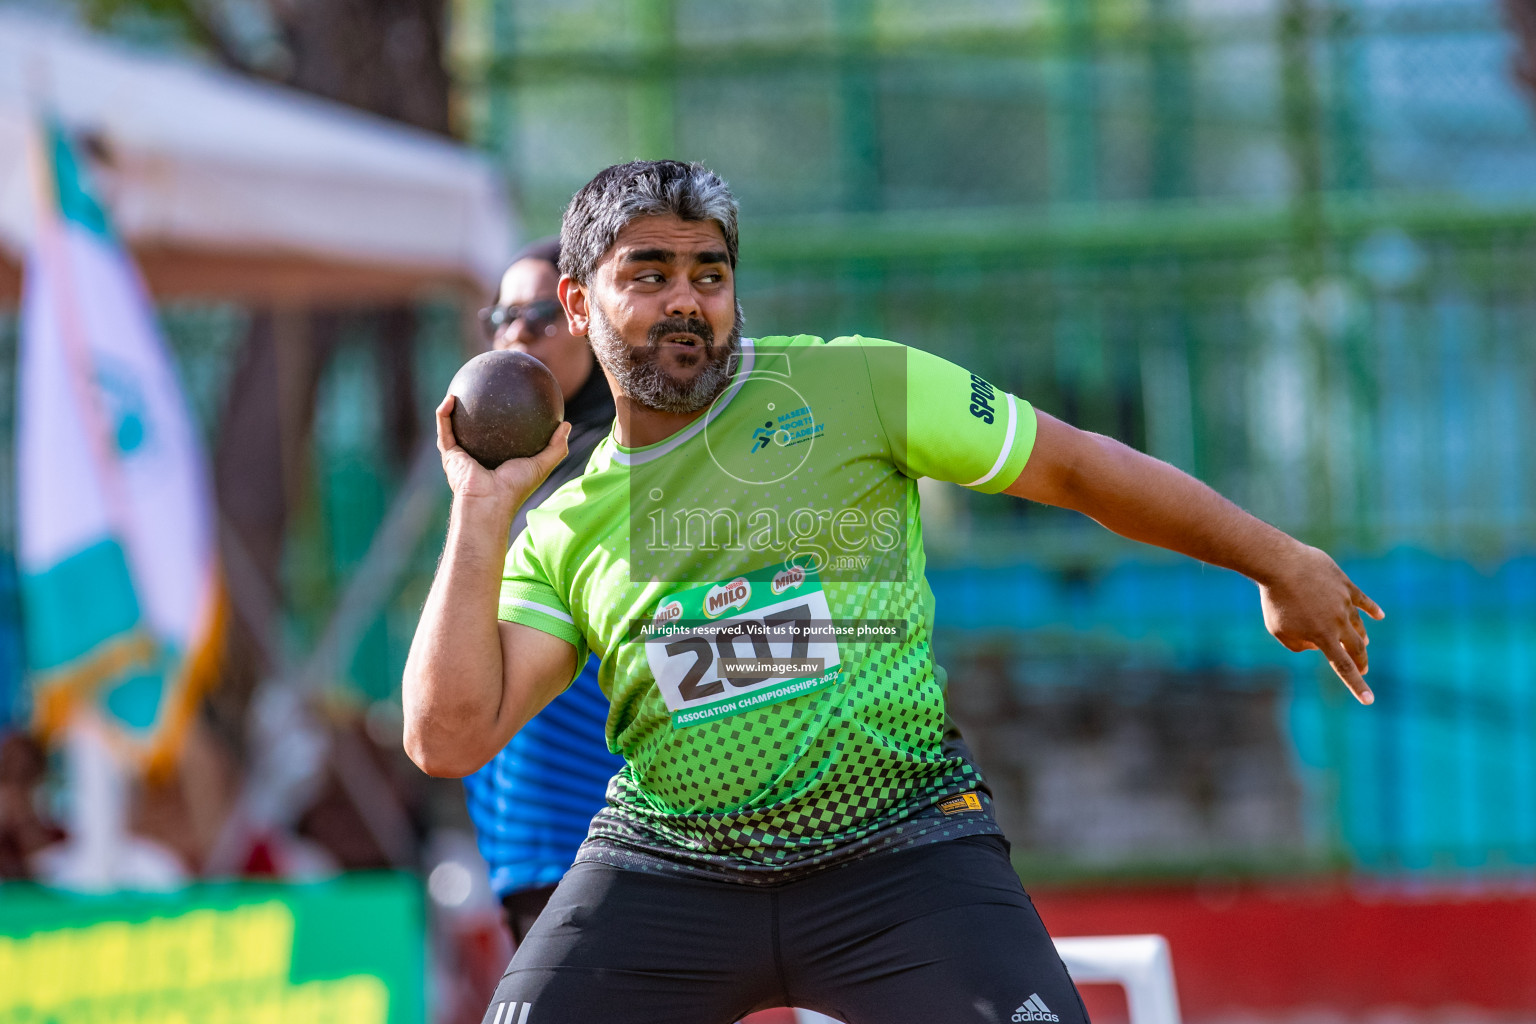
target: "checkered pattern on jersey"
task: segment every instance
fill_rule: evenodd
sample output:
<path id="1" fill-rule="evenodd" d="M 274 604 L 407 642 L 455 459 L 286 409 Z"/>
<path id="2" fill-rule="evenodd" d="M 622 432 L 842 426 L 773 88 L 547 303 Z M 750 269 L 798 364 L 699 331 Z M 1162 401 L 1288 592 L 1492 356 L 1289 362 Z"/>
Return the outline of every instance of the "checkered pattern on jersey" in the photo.
<path id="1" fill-rule="evenodd" d="M 794 880 L 835 865 L 870 855 L 898 851 L 972 835 L 1001 835 L 991 812 L 991 798 L 982 790 L 983 811 L 945 815 L 937 803 L 912 803 L 910 816 L 892 821 L 845 843 L 786 862 L 766 863 L 721 855 L 688 854 L 653 839 L 649 840 L 619 823 L 599 819 L 603 826 L 581 847 L 576 862 L 598 862 L 626 869 L 698 877 L 741 884 L 771 885 Z"/>
<path id="2" fill-rule="evenodd" d="M 913 633 L 904 643 L 850 644 L 844 654 L 844 672 L 837 684 L 801 697 L 690 728 L 656 728 L 643 736 L 625 735 L 630 761 L 614 780 L 609 807 L 595 820 L 592 834 L 642 849 L 721 863 L 753 862 L 769 869 L 800 865 L 890 829 L 948 794 L 974 788 L 981 779 L 972 765 L 943 752 L 944 696 L 934 671 L 919 597 L 911 585 L 868 583 L 857 586 L 861 618 L 907 620 Z"/>

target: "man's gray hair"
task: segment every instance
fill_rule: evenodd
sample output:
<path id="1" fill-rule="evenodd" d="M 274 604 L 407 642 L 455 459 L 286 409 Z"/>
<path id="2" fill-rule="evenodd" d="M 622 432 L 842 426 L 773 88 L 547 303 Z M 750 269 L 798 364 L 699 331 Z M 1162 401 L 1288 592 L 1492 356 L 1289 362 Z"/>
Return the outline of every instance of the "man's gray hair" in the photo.
<path id="1" fill-rule="evenodd" d="M 574 195 L 562 218 L 559 271 L 585 286 L 623 228 L 636 218 L 653 215 L 673 215 L 688 221 L 714 220 L 722 230 L 731 267 L 736 266 L 738 250 L 738 205 L 727 184 L 719 176 L 701 164 L 664 160 L 632 162 L 606 167 Z"/>

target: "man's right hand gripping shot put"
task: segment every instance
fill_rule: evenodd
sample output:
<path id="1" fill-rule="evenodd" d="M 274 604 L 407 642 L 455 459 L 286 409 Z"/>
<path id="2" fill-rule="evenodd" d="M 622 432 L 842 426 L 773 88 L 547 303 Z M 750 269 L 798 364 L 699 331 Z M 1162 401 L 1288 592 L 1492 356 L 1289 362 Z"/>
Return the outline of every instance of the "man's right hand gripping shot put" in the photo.
<path id="1" fill-rule="evenodd" d="M 1109 439 L 1075 430 L 956 365 L 915 349 L 864 337 L 743 339 L 735 291 L 738 211 L 726 184 L 702 166 L 662 161 L 608 167 L 575 195 L 563 218 L 560 294 L 573 333 L 587 335 L 613 391 L 618 420 L 580 475 L 534 510 L 509 553 L 503 543 L 517 507 L 564 454 L 564 426 L 541 454 L 487 471 L 455 446 L 445 400 L 437 422 L 454 503 L 446 548 L 405 668 L 406 749 L 426 772 L 457 777 L 479 768 L 596 654 L 609 707 L 607 742 L 625 760 L 573 866 L 513 958 L 485 1016 L 486 1024 L 726 1024 L 757 1008 L 800 1005 L 854 1024 L 1085 1023 L 1082 1004 L 1011 864 L 981 774 L 958 750 L 943 746 L 945 675 L 931 655 L 934 597 L 926 583 L 916 480 L 924 476 L 1079 510 L 1116 532 L 1242 572 L 1257 582 L 1265 624 L 1289 650 L 1319 649 L 1360 701 L 1367 702 L 1364 612 L 1382 615 L 1328 557 L 1248 515 L 1193 478 Z"/>

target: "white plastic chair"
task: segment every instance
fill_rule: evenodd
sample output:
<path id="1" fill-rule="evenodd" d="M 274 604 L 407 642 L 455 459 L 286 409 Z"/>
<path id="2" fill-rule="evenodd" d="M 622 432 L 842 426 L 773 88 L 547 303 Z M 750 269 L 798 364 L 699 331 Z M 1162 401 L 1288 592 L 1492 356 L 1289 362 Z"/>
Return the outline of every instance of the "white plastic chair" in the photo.
<path id="1" fill-rule="evenodd" d="M 1068 937 L 1054 940 L 1057 950 L 1075 983 L 1119 983 L 1126 991 L 1130 1024 L 1182 1024 L 1168 944 L 1161 935 L 1128 935 L 1097 937 Z M 806 1009 L 796 1009 L 797 1024 L 841 1024 L 832 1018 Z"/>
<path id="2" fill-rule="evenodd" d="M 1181 1016 L 1167 940 L 1158 934 L 1060 938 L 1055 940 L 1056 948 L 1075 983 L 1118 983 L 1126 990 L 1130 1024 L 1181 1024 Z"/>

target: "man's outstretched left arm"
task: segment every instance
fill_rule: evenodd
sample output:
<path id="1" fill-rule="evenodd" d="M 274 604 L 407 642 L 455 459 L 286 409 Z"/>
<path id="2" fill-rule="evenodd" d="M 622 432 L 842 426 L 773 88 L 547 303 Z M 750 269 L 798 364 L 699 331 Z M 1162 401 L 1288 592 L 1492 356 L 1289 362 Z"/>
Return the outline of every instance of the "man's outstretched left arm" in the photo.
<path id="1" fill-rule="evenodd" d="M 1174 467 L 1103 436 L 1079 430 L 1040 412 L 1034 449 L 1018 478 L 1005 490 L 1007 494 L 1081 512 L 1116 533 L 1243 573 L 1258 584 L 1266 627 L 1289 650 L 1319 649 L 1361 703 L 1370 704 L 1374 698 L 1363 677 L 1368 670 L 1367 637 L 1360 610 L 1380 620 L 1384 613 L 1342 571 L 1327 553 L 1302 543 L 1242 510 L 1206 485 Z"/>

